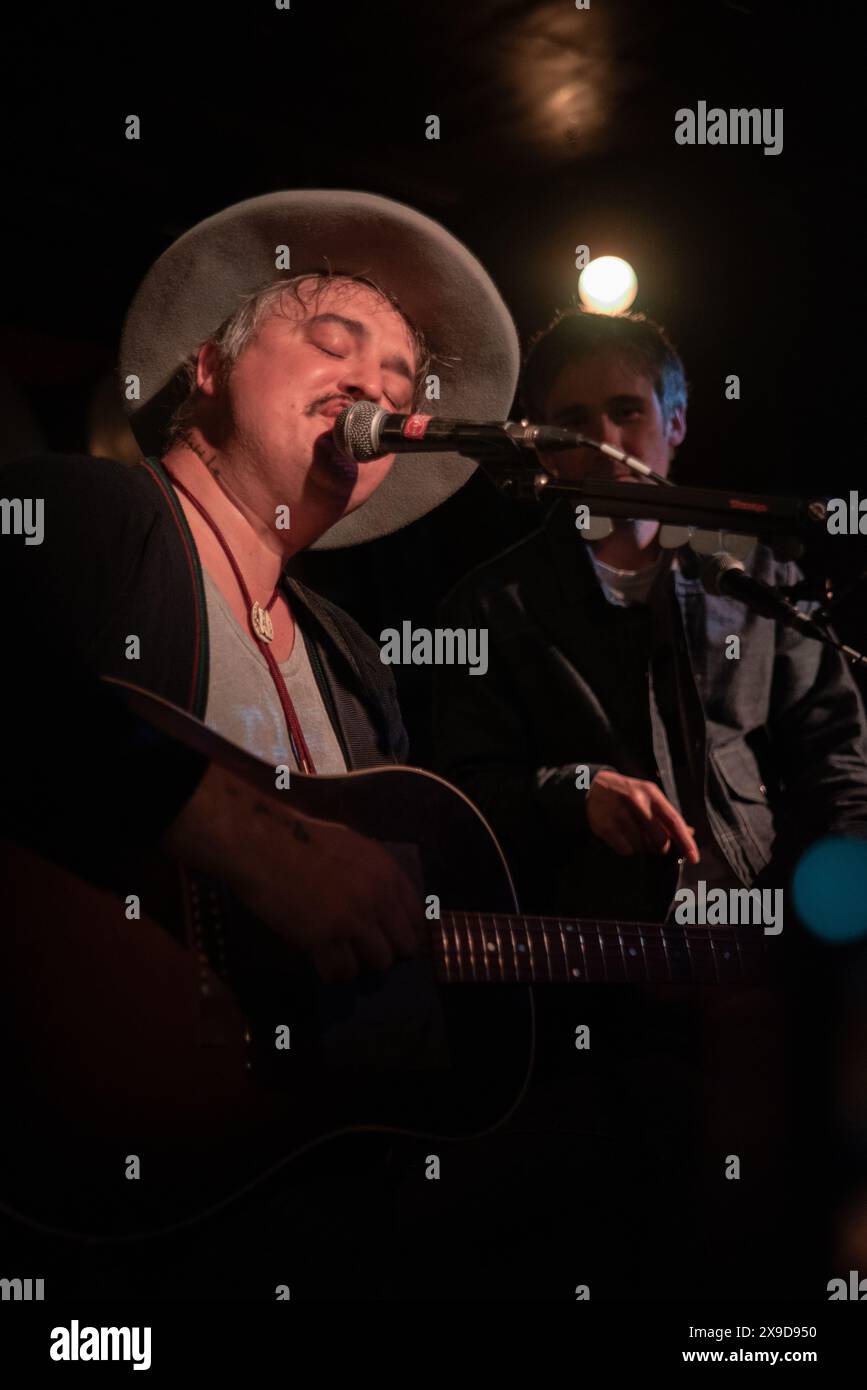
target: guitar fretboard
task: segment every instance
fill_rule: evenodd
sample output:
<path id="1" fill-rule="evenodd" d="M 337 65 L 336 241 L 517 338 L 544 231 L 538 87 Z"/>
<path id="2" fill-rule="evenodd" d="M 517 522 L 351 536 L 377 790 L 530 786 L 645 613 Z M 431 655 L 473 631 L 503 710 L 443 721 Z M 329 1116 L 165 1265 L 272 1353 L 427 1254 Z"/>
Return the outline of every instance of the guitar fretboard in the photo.
<path id="1" fill-rule="evenodd" d="M 625 982 L 707 984 L 735 982 L 760 975 L 766 952 L 761 926 L 685 926 L 666 924 L 446 912 L 440 921 L 430 923 L 432 952 L 436 977 L 443 983 L 553 982 L 572 983 Z"/>

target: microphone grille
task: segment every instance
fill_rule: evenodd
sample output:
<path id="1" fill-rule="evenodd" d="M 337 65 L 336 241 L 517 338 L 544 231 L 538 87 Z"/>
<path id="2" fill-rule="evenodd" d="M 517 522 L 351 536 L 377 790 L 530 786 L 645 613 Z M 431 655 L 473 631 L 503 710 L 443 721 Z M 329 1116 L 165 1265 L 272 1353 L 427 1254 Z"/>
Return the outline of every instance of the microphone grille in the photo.
<path id="1" fill-rule="evenodd" d="M 378 417 L 387 413 L 370 401 L 360 401 L 343 410 L 336 418 L 333 430 L 333 438 L 338 449 L 343 455 L 356 462 L 367 462 L 382 455 L 378 446 L 376 426 Z"/>
<path id="2" fill-rule="evenodd" d="M 707 592 L 716 595 L 723 595 L 724 591 L 721 586 L 722 580 L 725 574 L 733 570 L 744 571 L 744 564 L 727 552 L 719 552 L 701 558 L 701 577 L 703 586 Z"/>

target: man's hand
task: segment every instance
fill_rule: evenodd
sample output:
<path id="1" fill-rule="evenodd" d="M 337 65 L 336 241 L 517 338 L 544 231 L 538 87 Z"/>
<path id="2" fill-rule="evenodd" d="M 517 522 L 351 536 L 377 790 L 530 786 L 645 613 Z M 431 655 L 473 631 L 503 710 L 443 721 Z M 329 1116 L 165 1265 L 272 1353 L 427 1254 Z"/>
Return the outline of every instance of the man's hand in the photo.
<path id="1" fill-rule="evenodd" d="M 667 854 L 673 845 L 692 864 L 698 863 L 700 857 L 691 828 L 654 783 L 629 777 L 610 771 L 601 771 L 593 778 L 587 796 L 586 807 L 588 823 L 592 832 L 619 854 L 627 856 L 637 853 Z"/>
<path id="2" fill-rule="evenodd" d="M 273 801 L 224 769 L 212 764 L 193 796 L 164 836 L 163 847 L 189 867 L 224 879 L 247 908 L 292 947 L 308 956 L 322 979 L 330 983 L 350 981 L 364 969 L 383 970 L 415 953 L 420 943 L 425 912 L 413 886 L 401 868 L 379 844 L 342 825 L 306 817 Z"/>
<path id="3" fill-rule="evenodd" d="M 384 970 L 415 952 L 420 942 L 423 908 L 404 872 L 379 844 L 341 825 L 295 815 L 291 827 L 277 821 L 263 833 L 264 861 L 252 876 L 236 883 L 236 890 L 253 914 L 310 957 L 321 978 L 329 983 L 353 980 L 363 969 Z M 294 853 L 287 842 L 292 836 Z"/>

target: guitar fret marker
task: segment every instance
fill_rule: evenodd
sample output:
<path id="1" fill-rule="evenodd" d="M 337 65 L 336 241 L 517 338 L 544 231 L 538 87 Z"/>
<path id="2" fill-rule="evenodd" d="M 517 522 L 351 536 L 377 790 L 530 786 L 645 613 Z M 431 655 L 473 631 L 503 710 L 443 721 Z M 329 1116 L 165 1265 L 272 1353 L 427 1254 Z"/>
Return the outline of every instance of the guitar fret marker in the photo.
<path id="1" fill-rule="evenodd" d="M 445 982 L 471 980 L 483 982 L 608 981 L 637 980 L 708 984 L 750 977 L 744 954 L 758 968 L 761 950 L 755 963 L 743 948 L 758 944 L 737 929 L 709 930 L 707 926 L 609 921 L 585 922 L 507 914 L 448 913 L 448 931 L 442 918 L 439 923 L 441 972 Z M 205 955 L 200 957 L 202 989 L 210 988 Z M 573 963 L 578 951 L 570 945 L 570 936 L 580 948 L 581 969 Z M 504 953 L 503 932 L 508 933 L 505 944 L 510 955 Z"/>
<path id="2" fill-rule="evenodd" d="M 508 918 L 509 937 L 512 948 L 513 962 L 515 973 L 515 978 L 519 980 L 518 963 L 514 927 L 514 923 L 512 919 Z"/>

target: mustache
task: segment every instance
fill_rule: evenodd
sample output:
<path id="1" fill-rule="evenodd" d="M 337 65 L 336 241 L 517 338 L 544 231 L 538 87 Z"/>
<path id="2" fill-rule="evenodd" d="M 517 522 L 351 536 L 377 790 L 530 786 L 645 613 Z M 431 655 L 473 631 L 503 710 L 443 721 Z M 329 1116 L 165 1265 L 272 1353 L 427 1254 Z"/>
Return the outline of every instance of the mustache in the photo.
<path id="1" fill-rule="evenodd" d="M 319 412 L 324 406 L 334 401 L 343 401 L 348 407 L 353 402 L 347 397 L 340 393 L 330 393 L 324 397 L 315 399 L 304 411 L 305 415 L 312 416 Z"/>

